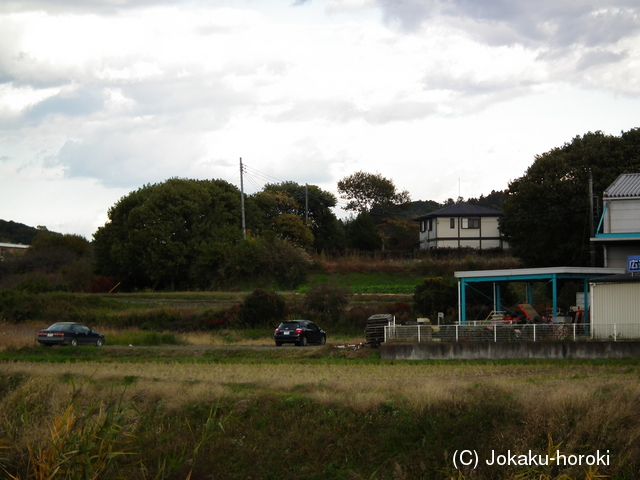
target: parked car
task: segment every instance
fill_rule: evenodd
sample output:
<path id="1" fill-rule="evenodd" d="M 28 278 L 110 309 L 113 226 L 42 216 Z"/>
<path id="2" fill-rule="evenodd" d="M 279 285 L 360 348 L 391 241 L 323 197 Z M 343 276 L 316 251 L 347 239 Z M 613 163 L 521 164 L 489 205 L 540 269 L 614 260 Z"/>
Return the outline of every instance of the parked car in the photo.
<path id="1" fill-rule="evenodd" d="M 274 333 L 274 339 L 276 346 L 280 346 L 284 343 L 294 343 L 298 346 L 305 346 L 309 343 L 314 343 L 322 345 L 326 343 L 326 333 L 312 321 L 306 320 L 289 320 L 281 323 Z"/>
<path id="2" fill-rule="evenodd" d="M 39 332 L 37 336 L 37 341 L 43 345 L 47 346 L 56 345 L 68 345 L 72 346 L 83 345 L 93 345 L 97 347 L 103 346 L 105 342 L 105 338 L 103 334 L 96 332 L 85 325 L 81 323 L 71 322 L 61 322 L 52 325 L 46 329 Z"/>

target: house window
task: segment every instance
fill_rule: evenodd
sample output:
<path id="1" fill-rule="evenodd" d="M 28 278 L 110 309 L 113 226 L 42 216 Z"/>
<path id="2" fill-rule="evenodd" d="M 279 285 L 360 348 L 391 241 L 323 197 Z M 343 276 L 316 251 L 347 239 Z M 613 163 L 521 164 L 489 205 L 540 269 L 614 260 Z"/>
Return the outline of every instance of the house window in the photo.
<path id="1" fill-rule="evenodd" d="M 463 218 L 461 228 L 466 229 L 479 229 L 480 227 L 480 219 L 478 218 Z"/>
<path id="2" fill-rule="evenodd" d="M 423 232 L 428 231 L 432 231 L 432 219 L 428 219 L 426 220 L 422 220 L 421 225 L 421 231 Z"/>
<path id="3" fill-rule="evenodd" d="M 455 218 L 450 218 L 450 228 L 453 229 L 455 228 Z"/>

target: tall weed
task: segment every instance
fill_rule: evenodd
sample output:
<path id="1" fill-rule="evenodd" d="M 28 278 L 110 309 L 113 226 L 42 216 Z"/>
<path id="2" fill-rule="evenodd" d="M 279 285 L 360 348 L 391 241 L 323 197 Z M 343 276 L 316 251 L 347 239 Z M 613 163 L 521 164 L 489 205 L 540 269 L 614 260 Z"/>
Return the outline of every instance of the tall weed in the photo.
<path id="1" fill-rule="evenodd" d="M 68 405 L 62 412 L 55 415 L 49 426 L 47 433 L 38 439 L 32 436 L 26 445 L 27 453 L 26 457 L 17 456 L 19 464 L 12 468 L 3 467 L 9 478 L 13 480 L 95 480 L 115 475 L 119 468 L 117 464 L 118 458 L 125 455 L 134 455 L 133 445 L 127 428 L 125 419 L 132 407 L 131 402 L 124 402 L 122 397 L 108 402 L 83 408 L 77 404 L 75 391 Z"/>

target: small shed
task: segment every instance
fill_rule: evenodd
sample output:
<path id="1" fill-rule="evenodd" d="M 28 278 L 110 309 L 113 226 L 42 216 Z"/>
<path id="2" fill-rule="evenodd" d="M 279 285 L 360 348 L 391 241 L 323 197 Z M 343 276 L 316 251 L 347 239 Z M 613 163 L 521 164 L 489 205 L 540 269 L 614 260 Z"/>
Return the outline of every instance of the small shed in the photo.
<path id="1" fill-rule="evenodd" d="M 640 338 L 640 320 L 639 316 L 640 308 L 640 273 L 625 273 L 616 275 L 590 279 L 589 284 L 591 303 L 591 311 L 592 337 L 599 339 L 624 340 Z"/>

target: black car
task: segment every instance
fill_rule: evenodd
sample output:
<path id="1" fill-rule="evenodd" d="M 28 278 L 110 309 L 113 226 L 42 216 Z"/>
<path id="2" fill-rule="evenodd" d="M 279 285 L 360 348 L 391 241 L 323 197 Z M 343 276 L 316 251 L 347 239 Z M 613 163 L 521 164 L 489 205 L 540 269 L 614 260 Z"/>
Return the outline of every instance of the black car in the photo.
<path id="1" fill-rule="evenodd" d="M 280 346 L 284 343 L 294 343 L 298 346 L 304 346 L 310 343 L 316 343 L 322 345 L 326 343 L 326 333 L 312 321 L 306 320 L 289 320 L 281 323 L 274 333 L 274 338 L 276 346 Z"/>
<path id="2" fill-rule="evenodd" d="M 84 324 L 72 322 L 61 322 L 52 325 L 46 329 L 39 332 L 37 336 L 37 341 L 45 346 L 58 345 L 68 345 L 72 346 L 83 345 L 93 345 L 100 348 L 105 343 L 105 339 L 104 335 L 94 331 Z"/>

